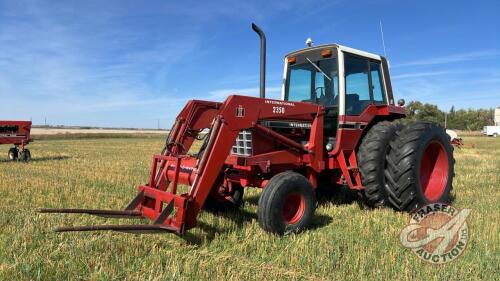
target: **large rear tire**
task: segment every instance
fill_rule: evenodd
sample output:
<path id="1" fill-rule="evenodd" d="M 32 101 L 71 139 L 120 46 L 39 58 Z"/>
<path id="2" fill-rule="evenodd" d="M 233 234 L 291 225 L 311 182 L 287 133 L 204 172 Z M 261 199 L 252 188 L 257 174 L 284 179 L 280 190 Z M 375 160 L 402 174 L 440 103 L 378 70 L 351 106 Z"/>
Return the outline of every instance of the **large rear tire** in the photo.
<path id="1" fill-rule="evenodd" d="M 386 157 L 390 149 L 390 141 L 394 138 L 396 131 L 401 130 L 401 125 L 390 121 L 381 121 L 373 126 L 363 138 L 359 147 L 357 155 L 360 172 L 361 173 L 362 185 L 366 188 L 359 193 L 365 203 L 371 207 L 381 207 L 387 205 L 387 201 L 388 195 L 386 189 L 385 171 L 386 163 Z"/>
<path id="2" fill-rule="evenodd" d="M 280 235 L 292 233 L 298 233 L 306 229 L 309 225 L 313 217 L 316 206 L 315 190 L 309 181 L 303 175 L 290 171 L 286 171 L 278 174 L 272 177 L 264 189 L 259 199 L 258 208 L 257 212 L 259 225 L 266 231 Z"/>
<path id="3" fill-rule="evenodd" d="M 450 195 L 454 173 L 454 169 L 453 148 L 450 143 L 449 138 L 444 129 L 435 123 L 427 122 L 419 122 L 409 125 L 395 134 L 398 134 L 390 144 L 391 148 L 387 158 L 386 178 L 389 196 L 388 201 L 396 210 L 403 211 L 413 211 L 424 205 L 437 202 L 441 202 L 446 203 L 450 201 Z"/>

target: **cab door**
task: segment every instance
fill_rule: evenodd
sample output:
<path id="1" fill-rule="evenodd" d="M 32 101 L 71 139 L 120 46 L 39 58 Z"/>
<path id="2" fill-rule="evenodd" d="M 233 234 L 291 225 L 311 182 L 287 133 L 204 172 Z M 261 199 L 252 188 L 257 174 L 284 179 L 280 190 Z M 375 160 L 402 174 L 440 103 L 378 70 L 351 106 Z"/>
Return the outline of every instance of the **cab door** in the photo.
<path id="1" fill-rule="evenodd" d="M 385 94 L 382 80 L 381 63 L 378 61 L 363 57 L 347 53 L 344 53 L 345 96 L 345 115 L 360 115 L 368 106 L 372 104 L 374 105 L 387 104 L 386 94 Z"/>

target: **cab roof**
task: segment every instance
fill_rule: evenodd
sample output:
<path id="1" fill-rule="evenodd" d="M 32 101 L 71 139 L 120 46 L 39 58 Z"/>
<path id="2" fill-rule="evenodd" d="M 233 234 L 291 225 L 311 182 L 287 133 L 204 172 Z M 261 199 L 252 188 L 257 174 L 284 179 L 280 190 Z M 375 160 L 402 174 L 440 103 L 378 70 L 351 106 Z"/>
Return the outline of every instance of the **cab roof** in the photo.
<path id="1" fill-rule="evenodd" d="M 381 60 L 381 56 L 371 53 L 356 49 L 333 43 L 334 44 L 327 44 L 310 47 L 308 47 L 294 51 L 285 55 L 285 59 L 290 56 L 298 55 L 302 53 L 304 53 L 315 50 L 319 50 L 327 48 L 336 48 L 346 52 L 355 54 L 364 57 L 366 57 L 377 60 Z"/>

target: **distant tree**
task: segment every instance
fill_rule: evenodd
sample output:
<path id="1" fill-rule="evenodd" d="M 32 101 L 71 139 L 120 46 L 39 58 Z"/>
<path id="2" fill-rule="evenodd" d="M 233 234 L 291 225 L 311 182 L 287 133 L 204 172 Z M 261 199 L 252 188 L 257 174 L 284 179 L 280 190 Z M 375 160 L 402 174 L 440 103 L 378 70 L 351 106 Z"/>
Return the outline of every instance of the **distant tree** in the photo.
<path id="1" fill-rule="evenodd" d="M 494 124 L 493 123 L 494 108 L 486 109 L 462 109 L 456 110 L 454 106 L 452 106 L 447 117 L 447 127 L 451 129 L 466 130 L 481 130 L 485 126 Z M 430 121 L 438 123 L 444 126 L 445 112 L 441 111 L 436 105 L 426 103 L 424 104 L 419 101 L 411 101 L 405 106 L 407 117 L 407 119 L 414 121 L 419 120 Z"/>
<path id="2" fill-rule="evenodd" d="M 452 106 L 449 113 L 451 116 L 454 116 L 455 112 L 455 108 L 453 104 Z"/>
<path id="3" fill-rule="evenodd" d="M 444 113 L 435 105 L 426 103 L 424 104 L 418 101 L 410 101 L 406 107 L 406 112 L 409 119 L 414 120 L 419 120 L 430 121 L 438 123 L 444 126 Z"/>

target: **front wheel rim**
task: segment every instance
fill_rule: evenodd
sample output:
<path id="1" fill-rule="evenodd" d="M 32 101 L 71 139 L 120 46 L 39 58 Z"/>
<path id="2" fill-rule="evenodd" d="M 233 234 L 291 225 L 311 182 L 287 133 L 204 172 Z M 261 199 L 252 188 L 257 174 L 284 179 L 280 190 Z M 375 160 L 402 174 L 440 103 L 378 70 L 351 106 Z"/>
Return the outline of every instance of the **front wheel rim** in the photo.
<path id="1" fill-rule="evenodd" d="M 448 154 L 444 146 L 441 142 L 435 140 L 429 143 L 424 150 L 420 164 L 420 178 L 421 190 L 423 194 L 428 201 L 434 202 L 441 198 L 446 188 L 448 181 L 449 171 Z"/>
<path id="2" fill-rule="evenodd" d="M 287 224 L 295 224 L 300 221 L 303 216 L 305 212 L 305 199 L 303 195 L 295 192 L 288 195 L 283 205 L 283 211 L 282 209 L 283 218 Z"/>

